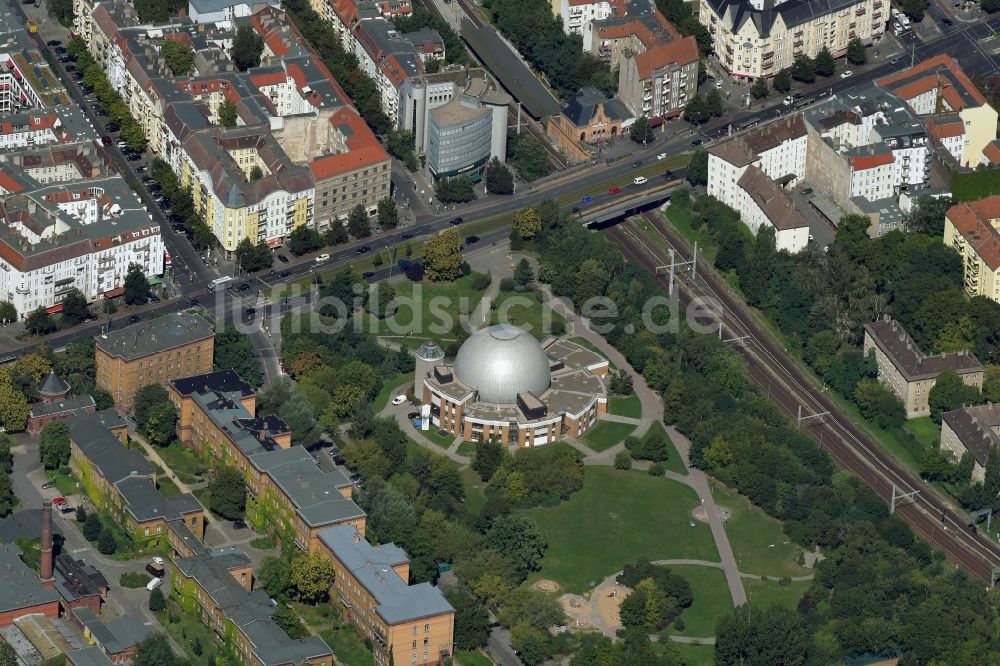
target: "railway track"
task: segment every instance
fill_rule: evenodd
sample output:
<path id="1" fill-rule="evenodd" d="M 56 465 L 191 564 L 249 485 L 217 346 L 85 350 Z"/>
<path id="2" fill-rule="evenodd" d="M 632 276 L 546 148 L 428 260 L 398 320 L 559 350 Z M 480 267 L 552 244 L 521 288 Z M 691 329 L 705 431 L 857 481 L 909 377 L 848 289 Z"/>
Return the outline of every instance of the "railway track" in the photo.
<path id="1" fill-rule="evenodd" d="M 695 298 L 710 302 L 710 322 L 702 318 L 701 323 L 720 326 L 724 339 L 740 339 L 738 349 L 745 360 L 750 378 L 793 420 L 800 414 L 810 416 L 827 412 L 828 416 L 812 419 L 802 426 L 813 434 L 838 465 L 850 471 L 872 487 L 879 496 L 889 502 L 895 490 L 897 496 L 918 492 L 903 503 L 897 502 L 896 511 L 922 538 L 944 551 L 951 561 L 979 580 L 991 584 L 996 566 L 1000 568 L 1000 547 L 976 530 L 972 530 L 930 487 L 883 450 L 836 405 L 820 386 L 799 367 L 750 314 L 745 305 L 725 287 L 711 270 L 701 270 L 696 280 L 679 269 L 675 274 L 678 298 L 685 309 Z M 669 263 L 663 250 L 644 240 L 635 226 L 628 222 L 608 229 L 609 236 L 621 246 L 627 257 L 655 273 L 655 268 Z M 691 253 L 685 240 L 653 212 L 641 216 L 672 251 L 678 261 L 689 261 Z M 658 281 L 665 282 L 667 276 L 656 276 Z"/>

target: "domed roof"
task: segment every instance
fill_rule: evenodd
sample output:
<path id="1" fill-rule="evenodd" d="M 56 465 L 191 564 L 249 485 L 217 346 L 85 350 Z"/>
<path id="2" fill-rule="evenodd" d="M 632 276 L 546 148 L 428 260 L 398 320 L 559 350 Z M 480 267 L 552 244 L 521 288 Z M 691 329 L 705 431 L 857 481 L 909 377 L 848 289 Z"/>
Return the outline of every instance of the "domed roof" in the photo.
<path id="1" fill-rule="evenodd" d="M 46 396 L 62 396 L 69 392 L 71 387 L 53 371 L 50 371 L 43 381 L 39 389 L 40 394 Z"/>
<path id="2" fill-rule="evenodd" d="M 446 357 L 443 351 L 434 341 L 425 341 L 423 344 L 415 353 L 416 358 L 426 361 L 432 361 L 437 362 L 442 360 Z"/>
<path id="3" fill-rule="evenodd" d="M 538 396 L 548 389 L 550 382 L 549 360 L 540 343 L 532 336 L 518 327 L 505 324 L 498 324 L 477 332 L 464 342 L 457 354 L 454 369 L 457 379 L 467 386 L 478 391 L 480 400 L 495 403 L 514 403 L 518 393 L 530 392 Z"/>

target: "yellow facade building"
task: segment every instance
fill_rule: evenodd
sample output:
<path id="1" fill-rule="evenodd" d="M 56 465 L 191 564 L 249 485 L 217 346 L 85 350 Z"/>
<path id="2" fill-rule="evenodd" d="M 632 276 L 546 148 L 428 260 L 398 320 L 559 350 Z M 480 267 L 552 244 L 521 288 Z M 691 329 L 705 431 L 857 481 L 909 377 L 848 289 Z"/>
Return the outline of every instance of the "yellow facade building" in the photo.
<path id="1" fill-rule="evenodd" d="M 944 243 L 958 251 L 962 258 L 964 287 L 969 296 L 984 296 L 1000 303 L 1000 196 L 993 196 L 978 201 L 961 203 L 950 208 L 945 215 Z"/>

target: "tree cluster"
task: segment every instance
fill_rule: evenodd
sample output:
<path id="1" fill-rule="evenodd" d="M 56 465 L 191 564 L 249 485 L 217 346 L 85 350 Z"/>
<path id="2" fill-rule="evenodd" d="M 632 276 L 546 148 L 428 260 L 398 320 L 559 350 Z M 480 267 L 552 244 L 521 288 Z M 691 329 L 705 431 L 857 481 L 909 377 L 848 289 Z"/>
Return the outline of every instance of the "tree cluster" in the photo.
<path id="1" fill-rule="evenodd" d="M 47 424 L 42 430 L 40 435 L 39 450 L 40 462 L 46 470 L 58 470 L 68 464 L 70 457 L 70 447 L 69 426 L 66 421 L 54 421 Z"/>
<path id="2" fill-rule="evenodd" d="M 394 16 L 392 20 L 395 27 L 398 31 L 405 34 L 427 28 L 437 31 L 442 38 L 445 49 L 445 58 L 447 63 L 469 65 L 473 64 L 464 43 L 461 38 L 448 22 L 433 14 L 420 4 L 414 4 L 409 15 Z"/>
<path id="3" fill-rule="evenodd" d="M 215 340 L 215 368 L 220 369 L 232 369 L 245 381 L 256 387 L 262 386 L 264 377 L 260 359 L 255 352 L 254 346 L 248 335 L 239 332 L 233 324 L 227 322 L 223 330 L 216 333 Z"/>
<path id="4" fill-rule="evenodd" d="M 230 56 L 239 71 L 244 72 L 251 68 L 259 66 L 264 47 L 264 41 L 252 25 L 241 25 L 237 30 L 230 49 Z"/>
<path id="5" fill-rule="evenodd" d="M 578 452 L 568 446 L 552 446 L 522 450 L 515 456 L 505 457 L 491 477 L 490 491 L 512 505 L 523 507 L 543 505 L 553 505 L 567 499 L 583 486 L 584 470 Z"/>
<path id="6" fill-rule="evenodd" d="M 740 623 L 718 629 L 716 663 L 806 663 L 836 663 L 862 654 L 900 657 L 906 663 L 975 663 L 978 655 L 998 649 L 989 602 L 983 586 L 944 564 L 871 489 L 849 474 L 835 472 L 831 459 L 806 433 L 798 430 L 749 380 L 739 357 L 715 336 L 694 333 L 683 320 L 675 329 L 657 334 L 641 324 L 642 304 L 659 291 L 651 276 L 625 258 L 607 239 L 584 230 L 556 205 L 539 204 L 543 231 L 530 243 L 543 264 L 550 264 L 555 294 L 570 297 L 581 287 L 568 277 L 576 266 L 595 260 L 605 272 L 616 276 L 601 289 L 618 308 L 618 316 L 608 323 L 607 339 L 664 399 L 665 415 L 691 442 L 691 462 L 739 491 L 769 514 L 782 520 L 789 539 L 808 550 L 821 546 L 828 556 L 816 566 L 816 579 L 790 622 L 776 622 L 774 636 L 739 631 Z M 774 303 L 800 314 L 783 318 L 783 331 L 833 330 L 849 345 L 859 345 L 859 327 L 871 317 L 856 314 L 873 295 L 889 296 L 887 309 L 912 318 L 927 299 L 927 272 L 947 282 L 961 276 L 961 267 L 940 240 L 896 232 L 871 241 L 860 226 L 847 219 L 828 253 L 806 251 L 794 257 L 771 251 L 764 232 L 741 253 L 728 253 L 748 265 L 739 272 L 741 289 L 770 315 Z M 920 299 L 906 300 L 911 282 L 923 283 Z M 707 230 L 717 221 L 710 217 L 692 223 Z M 757 650 L 766 655 L 751 662 L 742 650 Z M 780 657 L 768 651 L 767 641 L 782 648 Z M 885 268 L 874 272 L 865 263 L 877 261 Z M 993 474 L 1000 485 L 1000 459 Z M 846 303 L 839 300 L 844 293 L 855 293 Z M 876 292 L 865 297 L 854 290 Z M 814 302 L 813 291 L 825 294 Z"/>
<path id="7" fill-rule="evenodd" d="M 723 115 L 725 111 L 725 104 L 718 89 L 713 88 L 707 93 L 694 95 L 684 108 L 683 114 L 683 118 L 689 122 L 699 124 L 706 122 L 714 117 L 719 117 Z"/>
<path id="8" fill-rule="evenodd" d="M 486 190 L 488 194 L 509 195 L 514 193 L 514 181 L 512 171 L 495 157 L 487 164 L 485 173 L 486 185 Z"/>
<path id="9" fill-rule="evenodd" d="M 246 483 L 242 473 L 237 469 L 230 467 L 221 467 L 216 471 L 209 484 L 210 502 L 210 509 L 219 516 L 229 520 L 242 519 L 245 515 L 247 494 Z"/>
<path id="10" fill-rule="evenodd" d="M 69 341 L 62 352 L 53 354 L 51 360 L 47 356 L 48 352 L 43 348 L 32 354 L 18 359 L 26 364 L 30 362 L 37 368 L 36 373 L 46 368 L 55 370 L 69 385 L 74 395 L 91 395 L 94 399 L 97 410 L 107 409 L 113 406 L 113 398 L 107 390 L 96 388 L 95 339 L 91 336 L 80 336 Z M 34 385 L 38 385 L 32 374 L 20 375 L 30 380 Z"/>
<path id="11" fill-rule="evenodd" d="M 172 75 L 176 77 L 183 77 L 190 74 L 194 66 L 194 53 L 192 49 L 179 41 L 174 39 L 169 39 L 165 41 L 160 50 L 160 54 L 163 58 Z"/>
<path id="12" fill-rule="evenodd" d="M 661 427 L 652 427 L 642 438 L 631 436 L 626 438 L 624 443 L 628 452 L 632 458 L 662 463 L 669 458 L 672 445 L 666 432 Z"/>
<path id="13" fill-rule="evenodd" d="M 663 566 L 654 565 L 647 561 L 641 561 L 625 566 L 617 581 L 633 590 L 622 602 L 620 608 L 620 615 L 623 626 L 630 628 L 641 628 L 651 631 L 659 629 L 674 621 L 687 608 L 693 603 L 694 597 L 689 583 L 684 577 Z"/>
<path id="14" fill-rule="evenodd" d="M 161 188 L 164 195 L 170 204 L 170 210 L 169 217 L 171 221 L 183 224 L 188 237 L 197 249 L 206 249 L 212 247 L 216 242 L 214 234 L 194 208 L 194 204 L 190 190 L 182 187 L 179 180 L 168 164 L 156 157 L 150 169 L 150 175 Z M 224 108 L 220 105 L 220 123 Z"/>
<path id="15" fill-rule="evenodd" d="M 445 204 L 454 203 L 465 203 L 474 200 L 476 197 L 473 187 L 472 180 L 466 175 L 449 178 L 441 178 L 435 181 L 434 185 L 435 195 L 440 202 Z"/>
<path id="16" fill-rule="evenodd" d="M 152 445 L 167 446 L 176 436 L 177 411 L 175 405 L 170 401 L 166 390 L 160 384 L 151 384 L 138 389 L 134 399 L 135 420 L 137 429 Z"/>
<path id="17" fill-rule="evenodd" d="M 530 182 L 549 174 L 551 170 L 547 152 L 542 144 L 533 136 L 526 132 L 514 140 L 510 154 L 510 163 L 522 180 Z"/>
<path id="18" fill-rule="evenodd" d="M 416 155 L 414 135 L 412 131 L 399 129 L 393 129 L 388 132 L 385 145 L 389 153 L 404 163 L 409 171 L 414 172 L 418 170 L 420 165 L 419 161 Z"/>
<path id="19" fill-rule="evenodd" d="M 564 32 L 561 18 L 553 13 L 548 5 L 527 0 L 489 0 L 483 4 L 492 13 L 494 25 L 515 47 L 528 63 L 543 74 L 551 86 L 557 90 L 562 98 L 567 99 L 578 92 L 581 88 L 592 86 L 608 95 L 615 94 L 617 87 L 617 78 L 606 63 L 584 49 L 581 36 Z"/>
<path id="20" fill-rule="evenodd" d="M 249 238 L 243 238 L 237 246 L 235 252 L 239 268 L 246 273 L 253 273 L 264 269 L 269 268 L 273 265 L 273 255 L 270 249 L 264 241 L 260 241 L 255 243 Z"/>

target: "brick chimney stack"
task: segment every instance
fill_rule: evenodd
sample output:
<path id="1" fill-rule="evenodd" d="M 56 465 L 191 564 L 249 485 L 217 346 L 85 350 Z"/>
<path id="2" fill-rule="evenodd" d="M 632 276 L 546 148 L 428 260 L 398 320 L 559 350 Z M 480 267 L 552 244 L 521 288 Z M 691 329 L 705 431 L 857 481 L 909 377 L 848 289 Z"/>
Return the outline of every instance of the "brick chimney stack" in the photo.
<path id="1" fill-rule="evenodd" d="M 52 541 L 52 502 L 44 499 L 42 508 L 41 525 L 41 538 L 40 579 L 45 587 L 50 588 L 54 587 L 53 566 Z"/>

